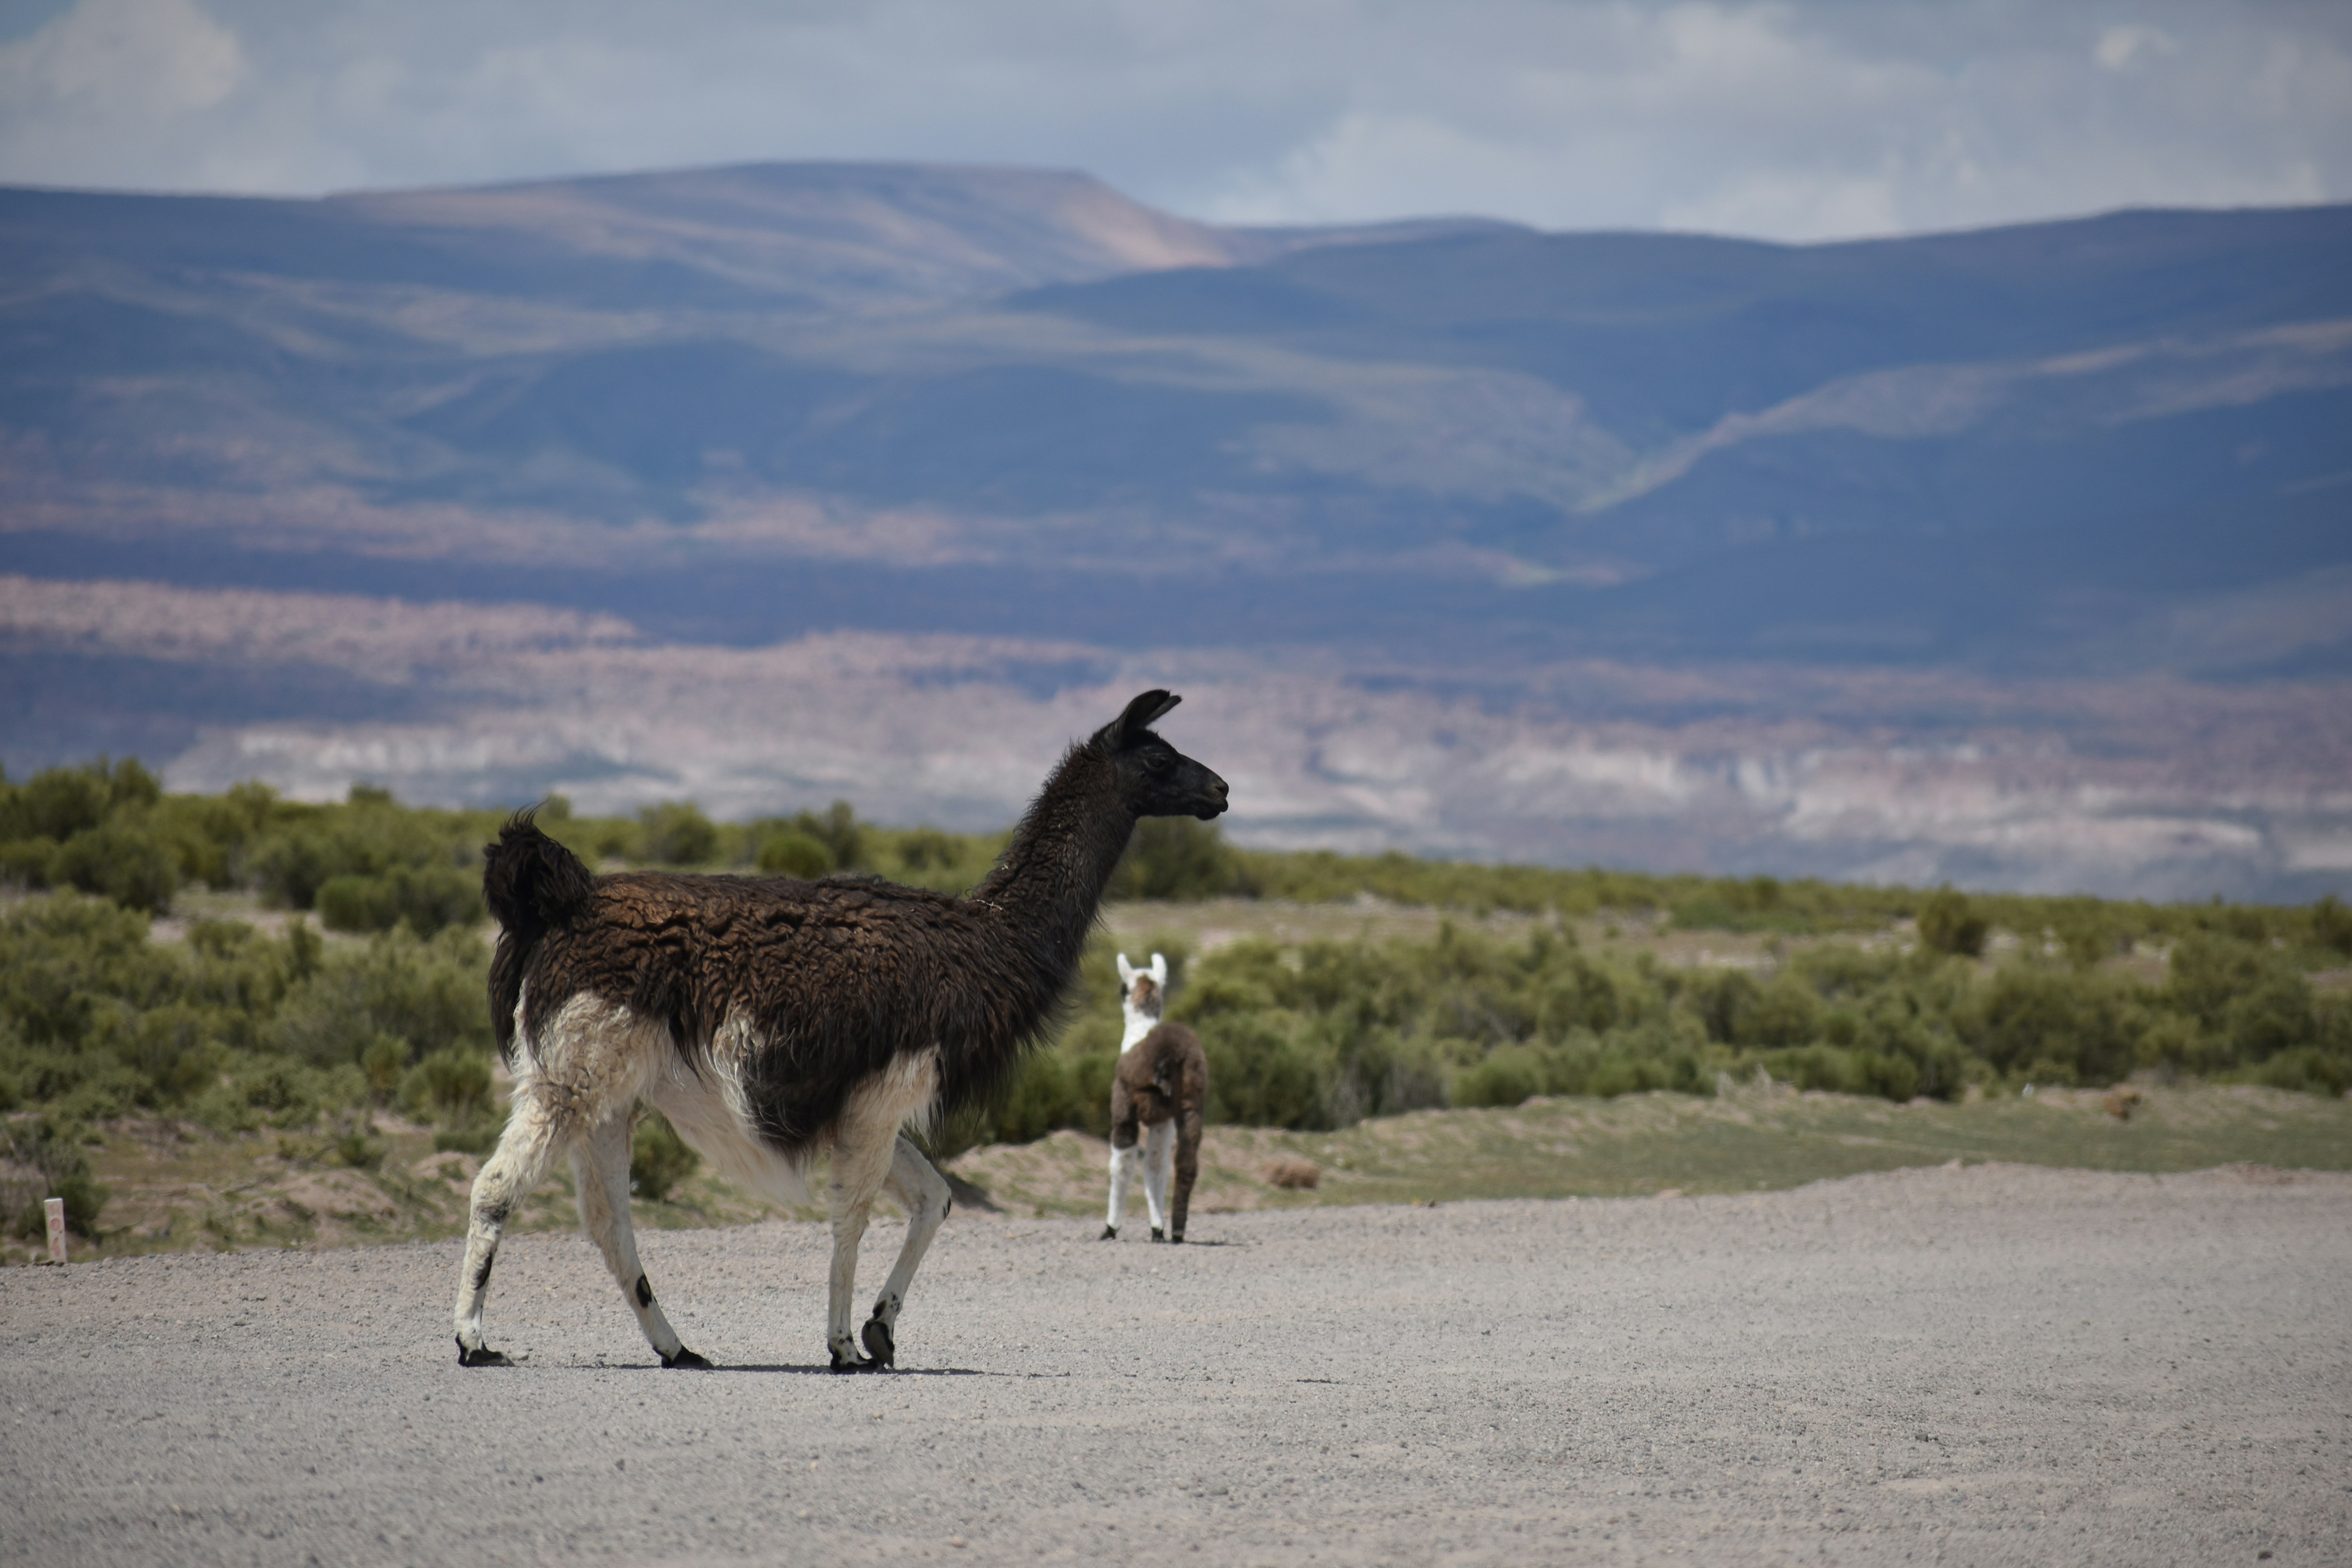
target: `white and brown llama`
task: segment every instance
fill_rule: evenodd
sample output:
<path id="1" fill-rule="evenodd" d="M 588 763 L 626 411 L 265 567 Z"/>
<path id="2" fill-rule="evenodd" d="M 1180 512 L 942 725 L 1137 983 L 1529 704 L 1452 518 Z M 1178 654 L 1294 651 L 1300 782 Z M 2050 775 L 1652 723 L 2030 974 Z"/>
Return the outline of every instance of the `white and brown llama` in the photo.
<path id="1" fill-rule="evenodd" d="M 1190 1200 L 1197 1174 L 1208 1084 L 1205 1054 L 1196 1036 L 1182 1025 L 1162 1022 L 1169 968 L 1164 954 L 1154 952 L 1149 971 L 1135 969 L 1122 951 L 1118 956 L 1125 1028 L 1113 1081 L 1109 1202 L 1103 1239 L 1115 1239 L 1125 1213 L 1129 1189 L 1136 1165 L 1141 1163 L 1152 1241 L 1183 1242 Z"/>
<path id="2" fill-rule="evenodd" d="M 833 1240 L 826 1342 L 836 1371 L 893 1363 L 896 1326 L 911 1279 L 950 1204 L 948 1184 L 901 1130 L 982 1101 L 1031 1050 L 1074 973 L 1105 887 L 1140 816 L 1217 816 L 1226 806 L 1227 784 L 1150 730 L 1180 700 L 1154 689 L 1060 760 L 991 873 L 966 897 L 873 881 L 634 873 L 599 877 L 520 814 L 486 850 L 485 894 L 502 928 L 489 975 L 493 1020 L 515 1083 L 507 1129 L 475 1182 L 454 1319 L 462 1365 L 504 1364 L 483 1340 L 483 1302 L 503 1224 L 560 1154 L 572 1159 L 583 1220 L 665 1367 L 707 1367 L 666 1320 L 636 1258 L 628 1208 L 630 1110 L 640 1098 L 658 1110 L 718 1171 L 784 1204 L 806 1203 L 810 1165 L 827 1154 Z M 852 1337 L 856 1254 L 876 1196 L 887 1190 L 910 1215 L 901 1253 L 862 1331 Z"/>

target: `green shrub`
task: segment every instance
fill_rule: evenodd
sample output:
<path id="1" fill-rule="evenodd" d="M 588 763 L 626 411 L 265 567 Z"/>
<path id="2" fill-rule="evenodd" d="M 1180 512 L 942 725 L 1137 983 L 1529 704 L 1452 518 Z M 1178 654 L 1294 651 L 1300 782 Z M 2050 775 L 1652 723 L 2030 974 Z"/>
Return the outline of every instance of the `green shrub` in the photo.
<path id="1" fill-rule="evenodd" d="M 328 929 L 356 932 L 383 931 L 404 922 L 418 934 L 429 936 L 447 927 L 475 924 L 486 916 L 478 878 L 447 867 L 400 867 L 376 876 L 345 874 L 328 879 L 316 889 L 315 906 Z"/>
<path id="2" fill-rule="evenodd" d="M 1112 899 L 1191 901 L 1254 890 L 1241 859 L 1225 844 L 1218 826 L 1186 817 L 1150 817 L 1139 822 L 1107 893 Z"/>
<path id="3" fill-rule="evenodd" d="M 2330 1053 L 2316 1046 L 2306 1046 L 2274 1054 L 2257 1066 L 2242 1069 L 2236 1075 L 2240 1079 L 2281 1089 L 2339 1097 L 2352 1088 L 2352 1058 Z"/>
<path id="4" fill-rule="evenodd" d="M 312 975 L 292 987 L 268 1030 L 268 1046 L 320 1066 L 355 1065 L 386 1036 L 406 1041 L 413 1059 L 461 1046 L 485 1055 L 492 1043 L 486 1002 L 488 955 L 483 944 L 469 932 L 453 929 L 424 940 L 402 925 L 374 938 L 362 949 L 331 955 Z"/>
<path id="5" fill-rule="evenodd" d="M 772 835 L 761 844 L 757 863 L 761 872 L 812 880 L 825 875 L 834 868 L 831 854 L 824 844 L 804 833 L 791 831 Z"/>
<path id="6" fill-rule="evenodd" d="M 77 834 L 59 846 L 47 868 L 47 879 L 51 885 L 68 885 L 133 909 L 160 913 L 168 908 L 179 883 L 178 858 L 173 849 L 142 822 L 115 820 Z"/>
<path id="7" fill-rule="evenodd" d="M 2344 958 L 2352 959 L 2352 911 L 2336 895 L 2328 894 L 2313 905 L 2310 920 L 2312 942 L 2316 946 Z"/>
<path id="8" fill-rule="evenodd" d="M 848 801 L 836 800 L 822 814 L 801 813 L 793 820 L 793 828 L 823 844 L 831 858 L 834 868 L 845 870 L 865 867 L 867 862 L 866 834 Z"/>
<path id="9" fill-rule="evenodd" d="M 898 836 L 896 849 L 900 865 L 908 871 L 918 874 L 953 868 L 963 860 L 962 841 L 935 828 L 919 827 Z"/>
<path id="10" fill-rule="evenodd" d="M 1507 1047 L 1492 1052 L 1482 1061 L 1457 1075 L 1452 1087 L 1451 1102 L 1457 1107 L 1514 1107 L 1546 1090 L 1550 1077 L 1546 1061 L 1535 1051 L 1525 1047 Z"/>
<path id="11" fill-rule="evenodd" d="M 1797 1048 L 1763 1052 L 1754 1058 L 1774 1079 L 1803 1089 L 1907 1100 L 1921 1093 L 1924 1087 L 1920 1064 L 1906 1054 L 1815 1045 Z"/>
<path id="12" fill-rule="evenodd" d="M 990 1139 L 996 1142 L 1026 1142 L 1065 1127 L 1108 1131 L 1108 1083 L 1103 1106 L 1091 1105 L 1082 1090 L 1083 1075 L 1076 1063 L 1058 1051 L 1046 1050 L 1032 1055 L 1018 1070 L 991 1117 Z"/>
<path id="13" fill-rule="evenodd" d="M 1947 884 L 1923 901 L 1916 920 L 1921 942 L 1934 952 L 1958 956 L 1976 957 L 1981 955 L 1990 927 L 1986 919 L 1975 912 L 1969 900 Z"/>
<path id="14" fill-rule="evenodd" d="M 330 1071 L 286 1058 L 245 1056 L 233 1058 L 221 1081 L 190 1102 L 189 1110 L 197 1120 L 222 1131 L 249 1131 L 264 1126 L 292 1128 L 310 1125 L 322 1117 L 363 1104 L 366 1096 L 365 1080 L 353 1067 Z"/>
<path id="15" fill-rule="evenodd" d="M 1238 1015 L 1229 1012 L 1203 1018 L 1197 1026 L 1208 1064 L 1211 1121 L 1295 1129 L 1317 1129 L 1331 1125 L 1323 1079 L 1313 1055 L 1294 1037 L 1297 1020 L 1286 1011 L 1272 1010 Z"/>
<path id="16" fill-rule="evenodd" d="M 1783 1048 L 1811 1043 L 1820 1037 L 1822 1006 L 1818 994 L 1798 976 L 1783 973 L 1759 990 L 1752 1005 L 1745 1011 L 1732 1037 L 1737 1045 L 1770 1049 Z"/>
<path id="17" fill-rule="evenodd" d="M 646 1109 L 634 1130 L 631 1149 L 631 1190 L 637 1197 L 656 1202 L 667 1202 L 678 1185 L 692 1176 L 700 1166 L 700 1156 L 683 1141 L 661 1112 Z"/>
<path id="18" fill-rule="evenodd" d="M 32 837 L 0 842 L 0 881 L 33 889 L 47 888 L 50 883 L 50 869 L 58 848 L 56 841 L 45 837 Z"/>
<path id="19" fill-rule="evenodd" d="M 2221 1011 L 2221 1032 L 2229 1042 L 2232 1058 L 2242 1062 L 2262 1062 L 2281 1053 L 2306 1047 L 2315 1041 L 2316 1027 L 2311 986 L 2302 975 L 2273 964 L 2247 991 L 2231 999 Z"/>
<path id="20" fill-rule="evenodd" d="M 477 1121 L 489 1110 L 491 1101 L 492 1078 L 488 1058 L 478 1050 L 446 1048 L 426 1055 L 402 1077 L 397 1093 L 403 1106 L 417 1116 L 457 1125 Z"/>
<path id="21" fill-rule="evenodd" d="M 203 1090 L 218 1077 L 227 1047 L 218 1039 L 213 1013 L 181 1001 L 138 1014 L 115 1014 L 103 1036 L 106 1046 L 122 1065 L 140 1076 L 140 1102 L 154 1109 L 174 1104 Z"/>
<path id="22" fill-rule="evenodd" d="M 639 813 L 638 852 L 645 861 L 665 865 L 704 865 L 716 858 L 719 846 L 718 828 L 693 802 L 665 802 L 645 807 Z"/>
<path id="23" fill-rule="evenodd" d="M 381 1102 L 390 1103 L 410 1066 L 412 1052 L 407 1040 L 393 1035 L 379 1035 L 361 1054 L 360 1065 L 373 1095 Z"/>
<path id="24" fill-rule="evenodd" d="M 2141 1058 L 2140 1042 L 2148 1024 L 2144 1012 L 2132 1002 L 2127 985 L 2102 975 L 2087 974 L 2035 964 L 2011 964 L 1998 971 L 1962 1023 L 1971 1046 L 1996 1071 L 2009 1074 L 2032 1069 L 2036 1081 L 2105 1085 L 2126 1077 Z"/>
<path id="25" fill-rule="evenodd" d="M 44 837 L 60 842 L 102 825 L 112 814 L 152 806 L 161 798 L 161 784 L 135 759 L 111 764 L 103 756 L 79 767 L 47 769 L 20 785 L 0 784 L 0 841 Z"/>
<path id="26" fill-rule="evenodd" d="M 46 1196 L 63 1199 L 68 1230 L 89 1239 L 98 1238 L 98 1218 L 109 1197 L 105 1188 L 92 1176 L 84 1146 L 88 1139 L 85 1128 L 72 1118 L 53 1112 L 8 1123 L 5 1130 L 6 1146 L 13 1160 L 38 1172 L 47 1188 Z M 14 1218 L 18 1234 L 31 1240 L 46 1235 L 47 1222 L 41 1200 L 36 1199 Z"/>

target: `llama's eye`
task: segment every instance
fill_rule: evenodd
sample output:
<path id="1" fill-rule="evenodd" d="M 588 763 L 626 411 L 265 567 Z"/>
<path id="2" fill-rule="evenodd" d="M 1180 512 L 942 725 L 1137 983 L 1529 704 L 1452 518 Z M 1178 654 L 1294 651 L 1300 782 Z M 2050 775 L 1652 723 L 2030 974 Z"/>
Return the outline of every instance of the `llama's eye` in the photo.
<path id="1" fill-rule="evenodd" d="M 1164 773 L 1171 767 L 1173 759 L 1166 753 L 1153 752 L 1147 754 L 1145 761 L 1146 766 L 1149 771 L 1155 773 Z"/>

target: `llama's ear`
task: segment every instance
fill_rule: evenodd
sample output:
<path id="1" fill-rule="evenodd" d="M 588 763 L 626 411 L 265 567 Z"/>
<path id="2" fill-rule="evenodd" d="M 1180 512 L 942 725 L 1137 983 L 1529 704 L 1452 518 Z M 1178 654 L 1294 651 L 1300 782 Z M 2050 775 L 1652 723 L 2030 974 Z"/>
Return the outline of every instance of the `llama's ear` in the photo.
<path id="1" fill-rule="evenodd" d="M 1131 989 L 1134 981 L 1138 973 L 1122 952 L 1118 954 L 1117 962 L 1122 990 Z"/>
<path id="2" fill-rule="evenodd" d="M 1155 952 L 1152 956 L 1150 973 L 1156 987 L 1165 990 L 1168 974 L 1168 965 L 1164 954 Z"/>
<path id="3" fill-rule="evenodd" d="M 1130 701 L 1115 727 L 1118 742 L 1122 745 L 1130 744 L 1155 722 L 1175 708 L 1182 699 L 1164 689 L 1155 689 L 1140 694 Z"/>

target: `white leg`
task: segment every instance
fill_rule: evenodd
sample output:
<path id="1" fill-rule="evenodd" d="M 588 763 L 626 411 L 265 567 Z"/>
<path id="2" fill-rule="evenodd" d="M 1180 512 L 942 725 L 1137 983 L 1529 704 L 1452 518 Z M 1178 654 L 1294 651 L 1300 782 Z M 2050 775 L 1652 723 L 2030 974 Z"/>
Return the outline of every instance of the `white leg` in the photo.
<path id="1" fill-rule="evenodd" d="M 1172 1120 L 1150 1126 L 1143 1145 L 1144 1184 L 1154 1240 L 1165 1237 L 1169 1222 L 1168 1200 L 1173 1159 L 1174 1126 Z"/>
<path id="2" fill-rule="evenodd" d="M 894 1127 L 883 1137 L 868 1137 L 851 1143 L 845 1137 L 833 1154 L 833 1174 L 827 1194 L 834 1239 L 830 1280 L 827 1343 L 835 1370 L 861 1370 L 876 1364 L 860 1354 L 851 1329 L 857 1249 L 870 1218 L 871 1206 L 891 1168 L 898 1138 Z"/>
<path id="3" fill-rule="evenodd" d="M 482 1300 L 502 1229 L 515 1206 L 540 1183 L 556 1154 L 570 1152 L 596 1129 L 616 1117 L 623 1122 L 619 1160 L 621 1236 L 626 1226 L 626 1111 L 668 1049 L 667 1030 L 585 992 L 565 1003 L 540 1037 L 538 1051 L 523 1050 L 507 1121 L 498 1148 L 481 1168 L 472 1189 L 467 1244 L 463 1259 L 455 1317 L 462 1365 L 500 1364 L 504 1360 L 482 1341 Z M 583 1218 L 590 1218 L 588 1183 L 583 1182 Z"/>
<path id="4" fill-rule="evenodd" d="M 486 1347 L 481 1328 L 487 1288 L 504 1225 L 514 1208 L 543 1178 L 563 1132 L 548 1110 L 534 1080 L 527 1079 L 517 1085 L 509 1120 L 498 1147 L 478 1173 L 470 1196 L 467 1244 L 463 1256 L 454 1318 L 461 1365 L 507 1365 L 507 1357 Z"/>
<path id="5" fill-rule="evenodd" d="M 862 1342 L 877 1364 L 888 1366 L 895 1362 L 895 1326 L 912 1279 L 951 1205 L 949 1184 L 910 1140 L 902 1135 L 897 1139 L 892 1164 L 884 1183 L 885 1190 L 905 1205 L 908 1214 L 908 1233 L 898 1260 L 861 1333 Z"/>
<path id="6" fill-rule="evenodd" d="M 1113 1238 L 1123 1219 L 1130 1184 L 1139 1157 L 1139 1149 L 1133 1146 L 1122 1150 L 1114 1145 L 1110 1154 L 1110 1186 L 1105 1238 Z"/>
<path id="7" fill-rule="evenodd" d="M 709 1362 L 684 1346 L 656 1303 L 635 1247 L 629 1201 L 631 1138 L 628 1116 L 625 1113 L 608 1118 L 572 1149 L 572 1159 L 583 1228 L 598 1247 L 646 1337 L 666 1367 L 709 1367 Z"/>

